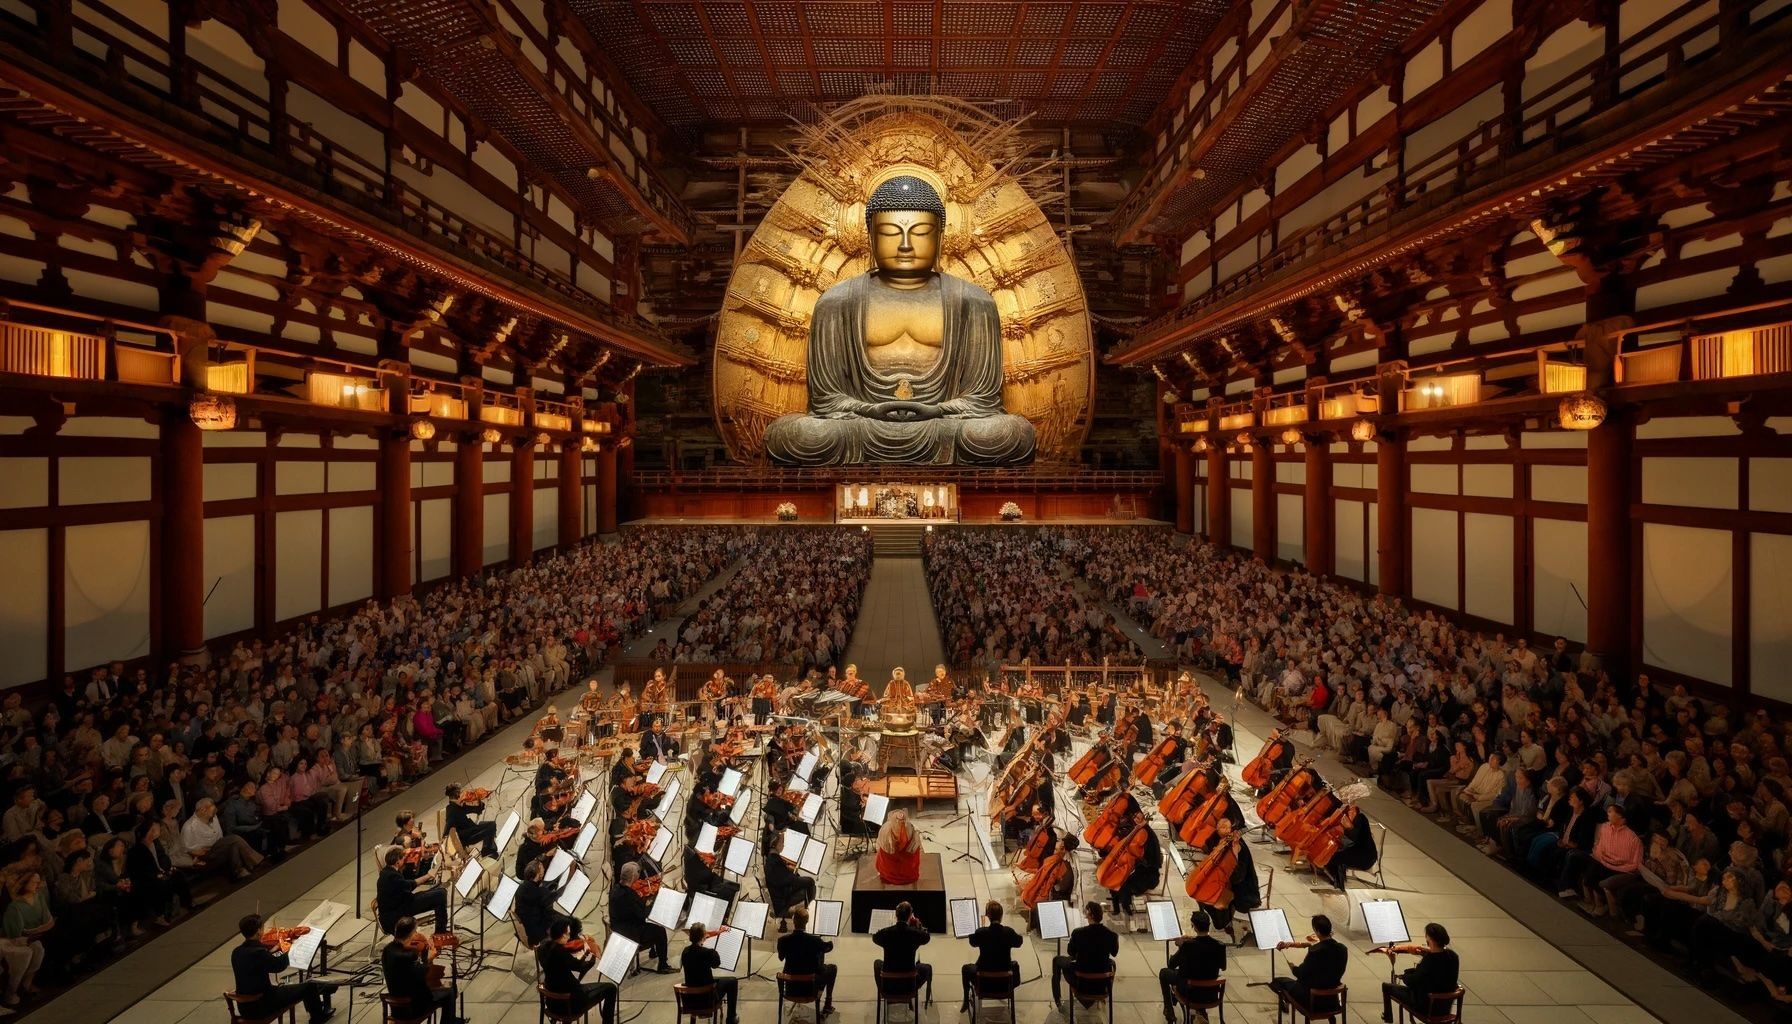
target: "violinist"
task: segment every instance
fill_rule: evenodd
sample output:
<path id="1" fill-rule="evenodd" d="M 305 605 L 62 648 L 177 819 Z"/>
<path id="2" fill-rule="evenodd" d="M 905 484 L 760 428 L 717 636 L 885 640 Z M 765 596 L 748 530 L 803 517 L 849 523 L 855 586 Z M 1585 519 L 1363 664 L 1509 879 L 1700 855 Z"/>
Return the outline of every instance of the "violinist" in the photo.
<path id="1" fill-rule="evenodd" d="M 739 979 L 735 977 L 717 977 L 713 972 L 722 965 L 718 950 L 702 945 L 708 936 L 704 923 L 694 923 L 686 929 L 688 944 L 681 954 L 681 964 L 684 976 L 684 986 L 691 988 L 714 987 L 716 1001 L 726 1001 L 726 1024 L 738 1024 L 737 1008 Z"/>
<path id="2" fill-rule="evenodd" d="M 968 938 L 969 944 L 978 951 L 976 962 L 962 965 L 963 1000 L 960 1012 L 969 1013 L 972 990 L 978 972 L 994 973 L 1006 971 L 1011 972 L 1015 989 L 1020 985 L 1020 969 L 1011 952 L 1020 947 L 1023 941 L 1020 935 L 1001 922 L 1004 914 L 1002 903 L 992 899 L 986 903 L 985 916 L 988 923 L 974 931 Z"/>
<path id="3" fill-rule="evenodd" d="M 806 905 L 817 898 L 816 881 L 799 873 L 780 854 L 779 847 L 775 845 L 777 833 L 767 829 L 762 838 L 762 851 L 764 867 L 764 881 L 770 903 L 776 916 L 783 917 L 794 907 Z M 781 922 L 780 931 L 785 927 Z"/>
<path id="4" fill-rule="evenodd" d="M 815 979 L 816 996 L 825 993 L 825 1002 L 820 1011 L 820 1016 L 824 1018 L 834 1013 L 833 996 L 839 968 L 826 962 L 825 955 L 833 950 L 833 943 L 807 932 L 809 913 L 807 906 L 799 905 L 791 911 L 790 932 L 780 937 L 777 944 L 777 953 L 783 965 L 783 974 L 789 977 L 811 977 Z M 797 991 L 797 995 L 807 995 L 811 992 Z"/>
<path id="5" fill-rule="evenodd" d="M 685 844 L 683 855 L 683 879 L 685 888 L 689 891 L 706 893 L 730 905 L 738 897 L 741 887 L 739 883 L 727 880 L 714 866 L 715 854 L 706 855 L 699 852 L 693 844 Z"/>
<path id="6" fill-rule="evenodd" d="M 887 965 L 890 973 L 914 973 L 916 990 L 925 987 L 927 991 L 927 1004 L 931 1005 L 931 990 L 932 972 L 931 965 L 917 960 L 918 948 L 930 942 L 930 934 L 922 922 L 914 918 L 911 904 L 904 900 L 895 908 L 895 923 L 873 933 L 872 940 L 883 952 L 883 956 L 873 961 L 873 979 L 877 978 Z"/>
<path id="7" fill-rule="evenodd" d="M 1268 987 L 1279 996 L 1321 1012 L 1336 1009 L 1336 996 L 1331 997 L 1322 1005 L 1313 1005 L 1312 991 L 1337 988 L 1341 984 L 1348 962 L 1348 949 L 1332 937 L 1333 927 L 1328 915 L 1319 914 L 1311 918 L 1312 933 L 1305 941 L 1283 941 L 1277 943 L 1277 950 L 1308 949 L 1304 962 L 1290 967 L 1292 977 L 1274 977 Z"/>
<path id="8" fill-rule="evenodd" d="M 231 963 L 235 982 L 234 991 L 247 998 L 239 1005 L 246 1015 L 261 1019 L 276 1019 L 286 1008 L 303 1001 L 311 1024 L 321 1024 L 335 1015 L 329 999 L 339 986 L 310 980 L 301 984 L 277 985 L 271 979 L 289 969 L 288 956 L 276 948 L 270 948 L 261 941 L 263 918 L 252 913 L 239 920 L 239 929 L 244 941 L 232 950 Z"/>
<path id="9" fill-rule="evenodd" d="M 1133 914 L 1135 896 L 1155 890 L 1161 881 L 1163 854 L 1161 844 L 1155 832 L 1150 826 L 1144 810 L 1137 810 L 1132 817 L 1132 831 L 1121 836 L 1117 853 L 1124 853 L 1132 857 L 1134 865 L 1119 889 L 1110 890 L 1116 911 L 1129 917 Z"/>
<path id="10" fill-rule="evenodd" d="M 379 875 L 376 886 L 380 924 L 383 931 L 391 935 L 400 919 L 411 918 L 426 910 L 434 912 L 434 931 L 439 934 L 447 932 L 447 892 L 442 886 L 435 884 L 435 867 L 415 878 L 406 877 L 399 866 L 405 851 L 393 846 L 385 851 L 384 866 Z"/>
<path id="11" fill-rule="evenodd" d="M 452 986 L 432 986 L 431 981 L 431 959 L 435 952 L 428 939 L 416 933 L 416 920 L 408 914 L 397 918 L 392 929 L 393 940 L 382 948 L 381 963 L 388 994 L 409 1000 L 407 1011 L 411 1014 L 423 1014 L 439 1008 L 443 1024 L 467 1024 L 466 1020 L 455 1013 L 456 991 Z"/>
<path id="12" fill-rule="evenodd" d="M 570 1010 L 575 1017 L 586 1013 L 594 1006 L 599 1007 L 603 1024 L 614 1024 L 618 991 L 615 985 L 605 981 L 583 982 L 583 978 L 598 962 L 598 953 L 574 933 L 578 923 L 573 918 L 555 918 L 549 927 L 546 941 L 539 944 L 536 951 L 541 987 L 549 991 L 567 994 L 571 997 Z"/>
<path id="13" fill-rule="evenodd" d="M 1165 1018 L 1169 1024 L 1176 1024 L 1174 1010 L 1177 993 L 1200 997 L 1208 994 L 1207 990 L 1191 989 L 1189 982 L 1216 980 L 1227 966 L 1226 946 L 1209 935 L 1210 919 L 1206 912 L 1198 908 L 1190 912 L 1189 921 L 1194 935 L 1179 936 L 1175 941 L 1176 951 L 1171 955 L 1167 966 L 1159 971 Z M 1206 1011 L 1197 1011 L 1197 1021 L 1206 1024 Z"/>
<path id="14" fill-rule="evenodd" d="M 406 851 L 407 855 L 403 860 L 401 868 L 406 877 L 415 879 L 430 871 L 434 865 L 434 856 L 425 850 L 425 835 L 411 810 L 400 810 L 395 817 L 396 830 L 391 845 Z"/>
<path id="15" fill-rule="evenodd" d="M 1431 997 L 1438 994 L 1454 992 L 1459 986 L 1460 961 L 1457 953 L 1449 948 L 1450 936 L 1443 925 L 1433 922 L 1425 925 L 1424 931 L 1425 945 L 1390 945 L 1383 948 L 1392 963 L 1397 954 L 1403 953 L 1420 956 L 1419 963 L 1401 973 L 1401 984 L 1387 982 L 1382 984 L 1383 1008 L 1382 1021 L 1392 1023 L 1393 1005 L 1398 1003 L 1417 1019 L 1432 1015 Z"/>
<path id="16" fill-rule="evenodd" d="M 550 925 L 555 916 L 553 904 L 571 873 L 566 873 L 552 883 L 544 882 L 545 866 L 539 858 L 525 865 L 521 872 L 522 880 L 518 887 L 514 901 L 515 913 L 531 945 L 540 945 L 548 935 Z"/>
<path id="17" fill-rule="evenodd" d="M 640 756 L 644 759 L 651 759 L 664 762 L 677 756 L 679 752 L 679 744 L 665 732 L 665 718 L 656 716 L 649 731 L 643 734 L 639 749 Z"/>
<path id="18" fill-rule="evenodd" d="M 1085 924 L 1072 931 L 1069 940 L 1067 954 L 1055 956 L 1052 961 L 1051 990 L 1054 1005 L 1062 1009 L 1062 983 L 1066 972 L 1079 972 L 1085 974 L 1104 974 L 1114 969 L 1114 959 L 1119 953 L 1119 936 L 1102 924 L 1103 909 L 1100 903 L 1092 900 L 1084 904 Z"/>
<path id="19" fill-rule="evenodd" d="M 444 789 L 448 802 L 445 815 L 446 830 L 457 836 L 464 847 L 470 849 L 478 844 L 482 858 L 496 858 L 499 854 L 495 841 L 497 825 L 493 821 L 477 822 L 472 819 L 485 811 L 485 802 L 481 799 L 471 799 L 476 794 L 464 794 L 461 786 L 457 783 L 451 783 Z"/>
<path id="20" fill-rule="evenodd" d="M 622 865 L 610 894 L 610 929 L 637 942 L 660 962 L 655 973 L 668 974 L 674 970 L 668 963 L 668 935 L 665 928 L 649 920 L 650 906 L 634 886 L 642 879 L 639 864 L 631 862 Z"/>
<path id="21" fill-rule="evenodd" d="M 875 828 L 864 818 L 866 799 L 869 794 L 869 780 L 861 775 L 852 779 L 851 783 L 840 791 L 841 822 L 839 831 L 843 835 L 862 837 L 868 837 L 876 832 Z"/>
<path id="22" fill-rule="evenodd" d="M 1235 849 L 1236 859 L 1229 881 L 1230 903 L 1224 906 L 1202 903 L 1199 907 L 1208 913 L 1214 924 L 1230 938 L 1234 938 L 1233 919 L 1236 914 L 1258 909 L 1261 903 L 1260 889 L 1249 844 L 1243 841 L 1242 831 L 1235 829 L 1231 818 L 1222 818 L 1217 822 L 1215 850 L 1230 842 Z M 1246 931 L 1235 940 L 1241 945 L 1251 934 L 1247 920 Z"/>

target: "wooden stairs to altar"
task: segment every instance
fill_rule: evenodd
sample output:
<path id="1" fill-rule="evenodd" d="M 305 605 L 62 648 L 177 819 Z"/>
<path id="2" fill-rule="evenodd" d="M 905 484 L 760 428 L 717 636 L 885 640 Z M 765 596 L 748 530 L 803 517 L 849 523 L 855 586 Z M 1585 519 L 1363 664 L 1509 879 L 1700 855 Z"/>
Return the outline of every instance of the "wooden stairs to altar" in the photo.
<path id="1" fill-rule="evenodd" d="M 926 524 L 902 522 L 885 524 L 872 524 L 868 527 L 872 536 L 874 555 L 878 557 L 920 557 Z"/>

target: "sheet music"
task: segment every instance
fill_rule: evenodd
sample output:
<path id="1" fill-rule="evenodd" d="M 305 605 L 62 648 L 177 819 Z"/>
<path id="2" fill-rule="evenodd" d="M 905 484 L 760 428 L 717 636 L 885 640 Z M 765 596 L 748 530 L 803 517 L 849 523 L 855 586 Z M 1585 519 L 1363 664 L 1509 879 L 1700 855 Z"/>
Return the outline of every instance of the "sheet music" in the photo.
<path id="1" fill-rule="evenodd" d="M 717 791 L 725 796 L 732 797 L 736 796 L 743 780 L 743 774 L 735 768 L 725 768 L 722 776 L 717 785 Z"/>
<path id="2" fill-rule="evenodd" d="M 496 846 L 501 850 L 505 849 L 522 824 L 519 813 L 513 810 L 507 816 L 498 830 L 495 840 Z"/>
<path id="3" fill-rule="evenodd" d="M 326 937 L 326 929 L 311 926 L 311 930 L 292 941 L 288 953 L 288 966 L 291 971 L 308 971 Z"/>
<path id="4" fill-rule="evenodd" d="M 810 749 L 803 755 L 795 772 L 795 776 L 806 783 L 811 777 L 812 773 L 818 762 L 819 756 L 816 750 Z"/>
<path id="5" fill-rule="evenodd" d="M 818 876 L 822 869 L 824 856 L 827 849 L 827 844 L 821 841 L 810 838 L 805 845 L 798 865 L 801 871 L 809 874 Z"/>
<path id="6" fill-rule="evenodd" d="M 954 898 L 949 901 L 950 915 L 954 937 L 962 939 L 971 935 L 980 925 L 980 915 L 975 898 Z"/>
<path id="7" fill-rule="evenodd" d="M 739 826 L 752 804 L 753 792 L 750 788 L 740 793 L 731 807 L 729 817 L 732 823 Z"/>
<path id="8" fill-rule="evenodd" d="M 882 794 L 869 794 L 866 798 L 863 814 L 865 821 L 881 826 L 885 821 L 889 806 L 889 798 Z"/>
<path id="9" fill-rule="evenodd" d="M 649 765 L 645 777 L 648 783 L 654 785 L 659 785 L 661 779 L 668 770 L 668 764 L 656 760 Z"/>
<path id="10" fill-rule="evenodd" d="M 575 871 L 569 877 L 567 884 L 555 902 L 555 906 L 570 915 L 576 915 L 577 909 L 590 885 L 590 876 L 582 871 Z"/>
<path id="11" fill-rule="evenodd" d="M 695 849 L 700 853 L 712 854 L 716 852 L 716 845 L 719 835 L 719 830 L 714 824 L 706 822 L 701 825 L 699 834 L 695 844 Z"/>
<path id="12" fill-rule="evenodd" d="M 680 782 L 677 778 L 669 779 L 660 803 L 653 810 L 654 816 L 662 821 L 665 820 L 677 798 L 681 788 Z"/>
<path id="13" fill-rule="evenodd" d="M 455 893 L 463 900 L 467 898 L 474 885 L 478 882 L 483 873 L 483 866 L 477 858 L 470 858 L 455 881 Z"/>
<path id="14" fill-rule="evenodd" d="M 1067 938 L 1070 932 L 1068 912 L 1068 902 L 1061 901 L 1042 901 L 1036 906 L 1041 938 L 1047 940 L 1055 940 Z"/>
<path id="15" fill-rule="evenodd" d="M 736 970 L 744 943 L 744 934 L 740 931 L 730 928 L 722 930 L 718 935 L 706 937 L 703 943 L 704 947 L 716 950 L 721 961 L 720 969 L 731 973 Z"/>
<path id="16" fill-rule="evenodd" d="M 501 875 L 497 887 L 485 906 L 486 911 L 496 920 L 501 922 L 508 919 L 519 885 L 518 880 L 508 875 Z"/>
<path id="17" fill-rule="evenodd" d="M 804 833 L 791 829 L 787 829 L 781 834 L 779 855 L 787 861 L 796 862 L 800 860 L 809 837 Z"/>
<path id="18" fill-rule="evenodd" d="M 1399 901 L 1392 899 L 1363 900 L 1360 904 L 1366 925 L 1370 934 L 1371 941 L 1378 945 L 1410 942 L 1410 937 Z"/>
<path id="19" fill-rule="evenodd" d="M 551 859 L 544 876 L 544 882 L 552 883 L 568 872 L 573 866 L 575 861 L 571 854 L 563 849 L 556 849 Z"/>
<path id="20" fill-rule="evenodd" d="M 685 901 L 685 893 L 663 884 L 655 898 L 647 919 L 669 930 L 678 928 Z"/>
<path id="21" fill-rule="evenodd" d="M 1274 949 L 1279 942 L 1293 942 L 1294 938 L 1291 933 L 1285 913 L 1280 907 L 1249 911 L 1251 926 L 1255 936 L 1257 950 L 1264 951 Z"/>
<path id="22" fill-rule="evenodd" d="M 750 868 L 755 846 L 751 841 L 742 836 L 737 835 L 730 838 L 727 852 L 724 862 L 724 869 L 739 876 L 744 876 Z"/>
<path id="23" fill-rule="evenodd" d="M 872 911 L 870 917 L 868 930 L 871 934 L 875 934 L 884 928 L 892 926 L 896 923 L 894 908 L 879 908 Z"/>
<path id="24" fill-rule="evenodd" d="M 570 813 L 570 817 L 583 823 L 589 820 L 591 812 L 596 807 L 597 797 L 587 789 L 575 803 Z"/>
<path id="25" fill-rule="evenodd" d="M 634 964 L 638 943 L 616 931 L 611 931 L 596 967 L 599 974 L 620 986 L 629 968 Z"/>
<path id="26" fill-rule="evenodd" d="M 729 923 L 731 928 L 738 930 L 755 939 L 763 939 L 768 916 L 768 904 L 763 902 L 742 901 L 737 903 Z"/>
<path id="27" fill-rule="evenodd" d="M 810 787 L 808 781 L 804 778 L 793 776 L 787 784 L 786 788 L 792 792 L 801 793 L 807 793 Z"/>
<path id="28" fill-rule="evenodd" d="M 597 827 L 594 822 L 585 824 L 576 838 L 571 852 L 575 858 L 583 858 L 589 850 L 595 839 L 597 832 Z"/>
<path id="29" fill-rule="evenodd" d="M 1170 941 L 1183 935 L 1174 902 L 1167 900 L 1147 901 L 1147 912 L 1154 941 Z"/>
<path id="30" fill-rule="evenodd" d="M 814 824 L 823 807 L 823 798 L 811 792 L 806 798 L 799 813 L 800 820 L 807 824 Z"/>
<path id="31" fill-rule="evenodd" d="M 836 937 L 840 935 L 844 903 L 840 901 L 824 900 L 817 900 L 810 905 L 811 913 L 811 931 L 819 937 Z"/>
<path id="32" fill-rule="evenodd" d="M 690 900 L 690 905 L 686 921 L 686 927 L 692 924 L 701 923 L 710 932 L 722 927 L 728 906 L 727 902 L 701 892 L 692 892 Z"/>
<path id="33" fill-rule="evenodd" d="M 662 862 L 666 853 L 673 839 L 673 832 L 661 823 L 657 829 L 649 848 L 649 855 L 655 862 Z"/>

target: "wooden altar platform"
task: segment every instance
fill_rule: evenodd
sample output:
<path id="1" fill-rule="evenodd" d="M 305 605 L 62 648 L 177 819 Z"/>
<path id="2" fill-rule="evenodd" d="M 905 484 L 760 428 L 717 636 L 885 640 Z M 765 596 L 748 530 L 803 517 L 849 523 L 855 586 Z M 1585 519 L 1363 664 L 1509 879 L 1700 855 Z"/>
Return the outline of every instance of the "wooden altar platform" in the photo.
<path id="1" fill-rule="evenodd" d="M 924 810 L 929 802 L 941 802 L 950 804 L 955 810 L 959 793 L 956 776 L 948 772 L 929 770 L 919 774 L 894 773 L 881 780 L 869 780 L 869 792 L 884 795 L 892 801 L 914 799 L 916 811 Z"/>
<path id="2" fill-rule="evenodd" d="M 862 934 L 868 932 L 871 913 L 878 909 L 893 909 L 901 902 L 909 902 L 915 913 L 931 933 L 942 934 L 948 931 L 946 888 L 944 880 L 942 859 L 940 853 L 924 852 L 921 856 L 919 876 L 916 882 L 898 886 L 885 884 L 877 874 L 874 857 L 866 856 L 858 862 L 853 888 L 851 911 L 851 931 Z"/>

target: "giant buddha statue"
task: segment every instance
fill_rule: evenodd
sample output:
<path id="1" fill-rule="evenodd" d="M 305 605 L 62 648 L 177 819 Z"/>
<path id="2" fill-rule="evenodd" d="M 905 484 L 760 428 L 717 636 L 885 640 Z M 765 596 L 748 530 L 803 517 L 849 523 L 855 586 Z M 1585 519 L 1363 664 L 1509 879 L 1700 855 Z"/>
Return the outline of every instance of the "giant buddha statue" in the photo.
<path id="1" fill-rule="evenodd" d="M 1028 462 L 1035 452 L 1035 431 L 1028 419 L 1004 412 L 1000 318 L 993 297 L 979 285 L 937 270 L 946 210 L 936 190 L 921 178 L 899 174 L 878 186 L 865 206 L 874 269 L 831 287 L 816 300 L 808 343 L 808 413 L 778 417 L 765 431 L 766 451 L 776 462 L 804 466 L 881 462 L 998 465 Z"/>

